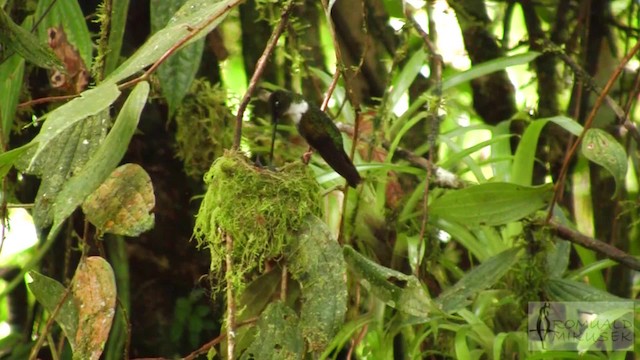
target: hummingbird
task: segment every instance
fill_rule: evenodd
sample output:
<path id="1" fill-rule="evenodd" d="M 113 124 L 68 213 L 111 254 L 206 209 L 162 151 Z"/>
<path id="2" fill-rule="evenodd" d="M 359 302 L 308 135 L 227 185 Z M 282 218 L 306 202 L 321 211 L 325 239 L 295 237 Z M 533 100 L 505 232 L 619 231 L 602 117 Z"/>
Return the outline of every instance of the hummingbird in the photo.
<path id="1" fill-rule="evenodd" d="M 315 105 L 306 101 L 303 96 L 289 91 L 277 90 L 270 94 L 269 101 L 271 107 L 274 127 L 279 119 L 288 119 L 294 123 L 299 133 L 312 148 L 316 150 L 325 161 L 339 174 L 346 179 L 349 186 L 354 188 L 362 180 L 351 160 L 344 150 L 342 137 L 339 130 L 327 114 Z"/>

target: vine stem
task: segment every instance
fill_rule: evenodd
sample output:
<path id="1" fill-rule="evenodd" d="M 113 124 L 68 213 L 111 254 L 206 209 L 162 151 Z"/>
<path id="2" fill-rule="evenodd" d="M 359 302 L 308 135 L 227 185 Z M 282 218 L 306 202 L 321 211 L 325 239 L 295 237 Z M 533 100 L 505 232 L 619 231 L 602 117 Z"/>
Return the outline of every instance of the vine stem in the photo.
<path id="1" fill-rule="evenodd" d="M 249 85 L 240 103 L 236 117 L 236 124 L 232 149 L 234 150 L 238 150 L 241 142 L 243 118 L 244 113 L 251 99 L 253 93 L 266 66 L 267 62 L 274 50 L 278 40 L 288 22 L 289 17 L 295 1 L 291 0 L 284 7 L 281 14 L 281 19 L 273 31 L 261 56 L 257 61 L 255 70 L 250 80 Z"/>
<path id="2" fill-rule="evenodd" d="M 559 200 L 564 188 L 564 181 L 566 177 L 570 161 L 584 137 L 586 133 L 591 126 L 599 109 L 605 101 L 606 97 L 613 87 L 617 79 L 626 65 L 635 55 L 640 49 L 640 42 L 637 42 L 633 48 L 628 52 L 618 65 L 610 77 L 602 91 L 597 98 L 591 111 L 584 125 L 583 130 L 579 136 L 575 141 L 567 153 L 558 177 L 553 197 L 551 201 L 545 222 L 549 223 L 552 217 L 555 204 Z"/>

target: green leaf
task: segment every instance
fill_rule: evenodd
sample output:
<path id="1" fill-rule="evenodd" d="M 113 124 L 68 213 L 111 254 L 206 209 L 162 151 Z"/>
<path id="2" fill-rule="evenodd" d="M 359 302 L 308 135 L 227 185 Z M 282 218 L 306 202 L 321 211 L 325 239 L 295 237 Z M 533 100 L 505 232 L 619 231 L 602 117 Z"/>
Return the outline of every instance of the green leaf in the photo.
<path id="1" fill-rule="evenodd" d="M 0 178 L 2 178 L 6 175 L 17 160 L 31 148 L 37 145 L 34 141 L 15 149 L 0 154 Z"/>
<path id="2" fill-rule="evenodd" d="M 628 166 L 626 152 L 620 143 L 610 134 L 600 129 L 593 128 L 587 130 L 581 145 L 581 149 L 584 156 L 591 161 L 603 167 L 612 174 L 616 183 L 616 190 L 612 198 L 616 196 L 624 185 L 625 178 Z"/>
<path id="3" fill-rule="evenodd" d="M 421 48 L 413 53 L 393 82 L 389 95 L 388 104 L 391 108 L 397 104 L 401 97 L 409 88 L 419 73 L 427 58 L 427 52 Z"/>
<path id="4" fill-rule="evenodd" d="M 346 245 L 343 250 L 346 261 L 352 271 L 360 278 L 362 283 L 366 288 L 383 302 L 392 307 L 411 315 L 424 319 L 428 319 L 433 312 L 440 313 L 440 307 L 434 303 L 418 279 L 412 275 L 407 275 L 397 271 L 380 265 L 366 258 L 350 246 Z"/>
<path id="5" fill-rule="evenodd" d="M 40 67 L 51 69 L 63 69 L 62 63 L 48 46 L 42 43 L 33 35 L 29 32 L 13 22 L 3 9 L 0 7 L 0 41 L 6 49 L 14 51 L 23 57 L 27 60 Z"/>
<path id="6" fill-rule="evenodd" d="M 485 183 L 458 190 L 451 190 L 442 196 L 433 200 L 430 206 L 430 211 L 433 216 L 437 216 L 447 220 L 461 223 L 471 227 L 483 225 L 495 226 L 517 221 L 544 207 L 551 200 L 553 185 L 549 184 L 535 187 L 527 187 L 509 183 L 494 182 L 496 183 Z"/>
<path id="7" fill-rule="evenodd" d="M 442 89 L 445 90 L 463 83 L 497 71 L 503 70 L 509 67 L 526 64 L 532 61 L 542 54 L 534 51 L 527 53 L 504 57 L 499 58 L 475 65 L 470 69 L 461 73 L 452 76 L 444 80 L 442 85 Z"/>
<path id="8" fill-rule="evenodd" d="M 291 249 L 286 252 L 286 257 L 292 277 L 300 283 L 302 296 L 300 322 L 302 333 L 312 351 L 322 351 L 336 334 L 343 323 L 347 307 L 346 267 L 340 246 L 331 234 L 326 224 L 314 216 L 308 216 L 300 231 L 292 239 Z"/>
<path id="9" fill-rule="evenodd" d="M 105 64 L 105 75 L 109 75 L 117 66 L 119 62 L 125 29 L 129 4 L 129 0 L 111 0 L 111 6 L 110 23 L 108 45 L 109 51 L 106 55 Z"/>
<path id="10" fill-rule="evenodd" d="M 450 313 L 458 311 L 466 306 L 468 302 L 468 298 L 492 286 L 504 276 L 513 266 L 519 259 L 520 248 L 513 248 L 504 251 L 488 259 L 478 266 L 468 272 L 455 284 L 441 293 L 435 301 L 445 312 Z"/>
<path id="11" fill-rule="evenodd" d="M 188 0 L 170 20 L 166 27 L 152 35 L 140 48 L 119 67 L 105 79 L 105 82 L 118 82 L 131 76 L 157 61 L 170 49 L 183 39 L 190 35 L 191 29 L 207 24 L 205 28 L 184 44 L 187 45 L 203 37 L 218 25 L 234 7 L 240 4 L 243 0 L 225 0 L 213 2 L 209 0 Z"/>
<path id="12" fill-rule="evenodd" d="M 155 199 L 151 179 L 143 168 L 135 164 L 125 164 L 115 169 L 103 183 L 92 193 L 87 197 L 82 206 L 83 211 L 91 223 L 101 232 L 135 237 L 152 228 L 154 224 L 154 215 L 149 213 L 155 207 Z"/>
<path id="13" fill-rule="evenodd" d="M 162 92 L 167 101 L 169 109 L 169 116 L 173 115 L 187 93 L 194 79 L 200 64 L 204 47 L 204 37 L 190 45 L 183 48 L 175 53 L 158 68 L 158 75 L 160 82 Z M 156 32 L 166 26 L 171 17 L 186 0 L 152 0 L 150 3 L 151 24 L 152 32 Z"/>
<path id="14" fill-rule="evenodd" d="M 298 324 L 298 318 L 294 311 L 281 302 L 277 301 L 269 305 L 262 314 L 259 319 L 257 325 L 258 333 L 250 347 L 245 351 L 241 358 L 242 360 L 259 359 L 303 359 L 304 351 L 304 342 Z"/>
<path id="15" fill-rule="evenodd" d="M 141 112 L 145 105 L 149 91 L 149 84 L 141 81 L 133 90 L 125 102 L 112 129 L 95 153 L 87 162 L 82 169 L 66 182 L 55 200 L 54 207 L 54 225 L 61 223 L 102 183 L 119 163 L 126 151 L 131 138 L 137 127 Z"/>
<path id="16" fill-rule="evenodd" d="M 561 278 L 549 278 L 544 287 L 545 291 L 549 296 L 551 301 L 569 301 L 574 302 L 578 301 L 583 302 L 610 302 L 614 303 L 618 301 L 627 301 L 629 300 L 618 297 L 607 292 L 593 287 L 584 283 Z"/>
<path id="17" fill-rule="evenodd" d="M 90 116 L 99 114 L 109 107 L 119 96 L 120 92 L 115 84 L 103 84 L 93 89 L 83 92 L 80 97 L 76 98 L 54 110 L 48 114 L 40 132 L 33 141 L 40 143 L 28 164 L 24 166 L 26 173 L 37 173 L 34 167 L 38 161 L 42 160 L 40 156 L 52 140 L 59 136 L 67 129 Z"/>
<path id="18" fill-rule="evenodd" d="M 25 64 L 24 57 L 13 55 L 0 64 L 0 95 L 0 121 L 1 139 L 3 144 L 8 144 L 11 131 L 13 125 L 19 98 L 23 83 Z"/>
<path id="19" fill-rule="evenodd" d="M 73 359 L 83 360 L 87 359 L 96 360 L 100 358 L 109 334 L 115 312 L 116 298 L 116 290 L 115 279 L 112 268 L 106 260 L 98 256 L 92 256 L 87 258 L 79 264 L 73 279 L 73 296 L 78 306 L 78 328 L 74 338 L 76 346 L 73 352 Z"/>
<path id="20" fill-rule="evenodd" d="M 41 274 L 35 271 L 30 271 L 27 276 L 27 286 L 34 295 L 37 301 L 51 314 L 55 311 L 67 291 L 64 286 L 57 281 Z M 74 301 L 71 293 L 69 291 L 55 319 L 60 326 L 73 349 L 75 346 L 75 336 L 77 331 L 79 315 L 79 309 Z"/>
<path id="21" fill-rule="evenodd" d="M 533 170 L 535 159 L 536 150 L 540 133 L 544 127 L 548 122 L 552 122 L 562 127 L 570 133 L 578 137 L 584 128 L 581 125 L 572 119 L 562 116 L 555 117 L 539 119 L 529 124 L 520 141 L 516 151 L 511 172 L 511 178 L 514 183 L 527 186 L 531 185 Z"/>
<path id="22" fill-rule="evenodd" d="M 40 152 L 37 158 L 31 157 L 31 173 L 39 175 L 42 179 L 35 201 L 33 216 L 35 225 L 41 229 L 50 225 L 53 219 L 53 201 L 62 188 L 65 181 L 75 172 L 81 169 L 105 138 L 110 122 L 108 109 L 95 116 L 90 116 L 83 121 L 75 124 L 68 128 L 57 137 L 48 143 L 45 150 Z M 20 167 L 24 165 L 22 160 L 16 165 Z"/>
<path id="23" fill-rule="evenodd" d="M 567 241 L 563 240 L 557 240 L 554 245 L 552 249 L 547 253 L 547 259 L 546 264 L 547 272 L 549 276 L 558 277 L 562 276 L 567 269 L 569 264 L 569 258 L 571 250 L 571 243 Z"/>

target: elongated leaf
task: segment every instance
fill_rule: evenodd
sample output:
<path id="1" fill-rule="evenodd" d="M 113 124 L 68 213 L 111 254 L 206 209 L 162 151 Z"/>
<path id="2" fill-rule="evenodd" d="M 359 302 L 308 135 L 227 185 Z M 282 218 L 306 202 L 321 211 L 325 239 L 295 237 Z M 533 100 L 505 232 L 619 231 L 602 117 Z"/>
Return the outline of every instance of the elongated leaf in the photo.
<path id="1" fill-rule="evenodd" d="M 531 185 L 535 157 L 539 136 L 542 130 L 547 123 L 552 122 L 562 127 L 570 133 L 576 136 L 579 136 L 583 128 L 579 123 L 567 117 L 561 116 L 539 119 L 529 124 L 520 141 L 517 149 L 515 155 L 511 172 L 511 178 L 514 183 L 527 186 Z"/>
<path id="2" fill-rule="evenodd" d="M 166 99 L 168 104 L 170 117 L 172 116 L 184 97 L 188 92 L 198 70 L 201 60 L 204 47 L 204 38 L 202 38 L 179 50 L 163 63 L 158 69 L 158 76 L 160 80 L 161 88 L 163 95 Z M 150 3 L 150 9 L 152 32 L 156 32 L 162 29 L 167 23 L 179 7 L 185 3 L 185 0 L 152 0 Z"/>
<path id="3" fill-rule="evenodd" d="M 551 200 L 553 185 L 549 184 L 535 187 L 527 187 L 509 183 L 485 183 L 458 190 L 453 190 L 434 200 L 430 205 L 430 211 L 432 215 L 451 221 L 459 222 L 468 226 L 489 225 L 500 225 L 519 220 L 542 208 Z"/>
<path id="4" fill-rule="evenodd" d="M 90 194 L 103 182 L 118 164 L 124 155 L 138 123 L 142 109 L 145 105 L 149 91 L 149 84 L 141 81 L 133 90 L 124 104 L 111 131 L 95 153 L 88 161 L 81 170 L 68 180 L 56 198 L 54 205 L 55 212 L 54 219 L 54 224 L 63 222 L 85 199 Z"/>
<path id="5" fill-rule="evenodd" d="M 207 24 L 206 28 L 184 44 L 187 45 L 203 37 L 220 23 L 233 8 L 240 4 L 243 0 L 225 0 L 213 2 L 209 0 L 188 0 L 171 19 L 165 28 L 157 32 L 142 45 L 135 54 L 126 61 L 107 78 L 104 82 L 118 82 L 133 75 L 156 61 L 176 44 L 189 35 L 191 30 Z"/>
<path id="6" fill-rule="evenodd" d="M 300 322 L 302 333 L 312 351 L 322 351 L 336 334 L 343 322 L 347 307 L 346 267 L 340 246 L 332 236 L 326 224 L 316 217 L 310 215 L 305 221 L 304 226 L 294 238 L 294 242 L 291 249 L 287 253 L 287 259 L 292 277 L 300 283 L 302 295 Z"/>
<path id="7" fill-rule="evenodd" d="M 304 351 L 304 342 L 299 328 L 297 316 L 293 310 L 281 302 L 270 303 L 260 317 L 257 325 L 258 333 L 254 341 L 241 357 L 242 360 L 259 359 L 303 359 Z"/>
<path id="8" fill-rule="evenodd" d="M 23 85 L 23 81 L 25 64 L 24 58 L 15 54 L 8 59 L 0 64 L 0 94 L 3 94 L 0 97 L 0 127 L 3 144 L 8 144 L 10 132 L 13 125 L 21 89 Z"/>
<path id="9" fill-rule="evenodd" d="M 115 312 L 116 296 L 115 278 L 111 267 L 107 261 L 97 255 L 87 258 L 79 264 L 73 280 L 73 295 L 78 305 L 78 328 L 75 337 L 76 347 L 73 354 L 74 359 L 83 360 L 87 359 L 96 360 L 100 358 L 110 330 Z"/>
<path id="10" fill-rule="evenodd" d="M 581 149 L 584 156 L 591 161 L 603 167 L 613 175 L 616 183 L 616 190 L 613 196 L 614 198 L 623 186 L 627 170 L 627 156 L 625 151 L 621 144 L 611 135 L 603 130 L 593 128 L 587 130 L 581 145 Z"/>
<path id="11" fill-rule="evenodd" d="M 413 54 L 406 63 L 394 81 L 389 97 L 388 103 L 391 108 L 396 105 L 401 97 L 408 89 L 419 73 L 427 58 L 427 53 L 421 48 L 416 51 Z"/>
<path id="12" fill-rule="evenodd" d="M 112 0 L 111 5 L 110 23 L 108 45 L 110 51 L 106 54 L 105 65 L 105 75 L 109 75 L 117 66 L 120 59 L 120 55 L 123 41 L 129 5 L 129 0 Z"/>
<path id="13" fill-rule="evenodd" d="M 0 178 L 2 178 L 6 175 L 17 160 L 31 148 L 32 148 L 38 144 L 34 142 L 31 142 L 27 144 L 15 149 L 0 154 Z"/>
<path id="14" fill-rule="evenodd" d="M 120 92 L 115 84 L 104 84 L 100 86 L 82 93 L 81 97 L 76 98 L 49 113 L 46 120 L 43 124 L 40 132 L 33 141 L 40 143 L 37 149 L 33 154 L 30 161 L 24 166 L 27 173 L 38 173 L 35 168 L 38 167 L 37 163 L 42 160 L 40 156 L 54 138 L 58 137 L 67 129 L 90 116 L 99 114 L 106 109 L 119 97 Z"/>
<path id="15" fill-rule="evenodd" d="M 460 84 L 480 77 L 513 66 L 526 64 L 532 61 L 542 54 L 534 51 L 527 53 L 504 57 L 488 61 L 480 64 L 474 65 L 471 69 L 445 79 L 442 84 L 443 90 L 456 86 Z"/>
<path id="16" fill-rule="evenodd" d="M 468 298 L 481 291 L 489 288 L 503 277 L 519 259 L 518 253 L 520 252 L 520 248 L 512 248 L 492 257 L 488 259 L 478 266 L 468 272 L 454 285 L 443 292 L 435 301 L 442 307 L 445 312 L 450 313 L 455 312 L 465 307 L 468 302 Z"/>
<path id="17" fill-rule="evenodd" d="M 60 61 L 46 44 L 42 43 L 33 35 L 12 21 L 2 8 L 0 8 L 0 41 L 6 49 L 14 51 L 24 58 L 28 61 L 40 67 L 52 69 L 55 68 L 61 70 L 63 69 L 62 64 Z"/>
<path id="18" fill-rule="evenodd" d="M 360 278 L 363 285 L 373 294 L 388 305 L 406 313 L 426 320 L 433 312 L 440 312 L 440 307 L 434 303 L 418 279 L 414 276 L 404 274 L 395 270 L 384 267 L 366 258 L 360 254 L 351 247 L 347 245 L 343 250 L 346 261 L 352 271 Z"/>
<path id="19" fill-rule="evenodd" d="M 55 310 L 67 291 L 64 286 L 57 281 L 41 274 L 35 271 L 29 271 L 27 285 L 38 301 L 51 315 Z M 75 348 L 75 335 L 77 331 L 79 315 L 79 310 L 73 299 L 73 295 L 69 291 L 55 319 L 62 329 L 72 348 Z"/>
<path id="20" fill-rule="evenodd" d="M 577 301 L 584 302 L 610 302 L 614 303 L 620 301 L 625 301 L 628 299 L 624 299 L 584 283 L 561 278 L 551 278 L 544 284 L 545 291 L 553 301 L 564 301 L 573 302 Z"/>

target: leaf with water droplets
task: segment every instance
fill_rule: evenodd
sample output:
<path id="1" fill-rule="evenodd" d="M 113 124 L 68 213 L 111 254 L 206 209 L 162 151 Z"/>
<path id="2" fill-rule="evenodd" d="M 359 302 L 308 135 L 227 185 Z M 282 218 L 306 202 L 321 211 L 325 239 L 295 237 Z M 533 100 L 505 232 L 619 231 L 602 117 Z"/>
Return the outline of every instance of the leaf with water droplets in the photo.
<path id="1" fill-rule="evenodd" d="M 75 346 L 73 359 L 99 359 L 106 343 L 115 313 L 116 297 L 116 289 L 114 273 L 108 262 L 101 257 L 93 256 L 85 259 L 79 265 L 73 280 L 72 292 L 78 306 L 79 317 L 77 332 L 75 336 Z"/>
<path id="2" fill-rule="evenodd" d="M 151 179 L 144 169 L 136 164 L 125 164 L 114 170 L 109 176 L 84 202 L 82 208 L 88 220 L 102 232 L 128 236 L 137 236 L 153 227 L 154 223 L 154 215 L 149 213 L 155 205 L 155 199 Z"/>
<path id="3" fill-rule="evenodd" d="M 621 144 L 610 134 L 600 129 L 589 129 L 586 133 L 582 142 L 581 150 L 584 156 L 591 161 L 603 167 L 612 174 L 616 183 L 616 190 L 613 197 L 617 195 L 624 183 L 627 170 L 627 156 L 625 151 Z"/>

